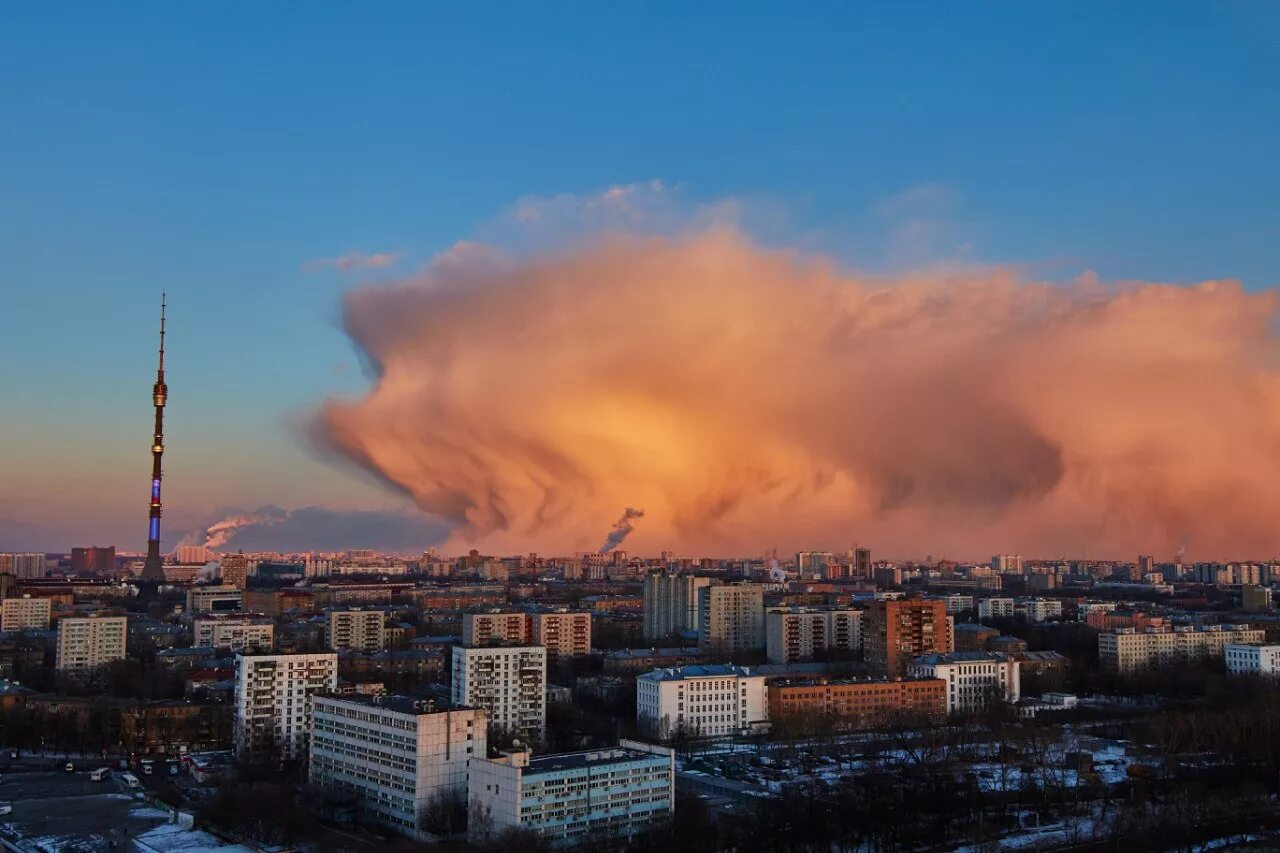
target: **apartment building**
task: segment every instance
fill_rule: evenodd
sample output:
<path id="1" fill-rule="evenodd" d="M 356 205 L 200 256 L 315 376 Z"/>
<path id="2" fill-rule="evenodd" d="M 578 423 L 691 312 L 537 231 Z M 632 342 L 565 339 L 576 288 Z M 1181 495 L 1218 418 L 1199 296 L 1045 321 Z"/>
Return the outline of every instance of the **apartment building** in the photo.
<path id="1" fill-rule="evenodd" d="M 726 665 L 700 665 L 656 670 L 637 676 L 637 721 L 641 729 L 658 738 L 665 739 L 680 732 L 695 737 L 714 737 L 749 733 L 768 727 L 769 721 L 765 676 L 747 667 Z"/>
<path id="2" fill-rule="evenodd" d="M 787 718 L 826 718 L 845 728 L 866 729 L 882 726 L 896 719 L 943 718 L 947 712 L 947 683 L 937 678 L 856 679 L 833 679 L 824 677 L 813 679 L 777 679 L 768 683 L 768 701 L 770 722 L 775 724 Z"/>
<path id="3" fill-rule="evenodd" d="M 0 631 L 11 632 L 30 630 L 42 631 L 49 630 L 52 612 L 52 600 L 47 598 L 36 598 L 25 596 L 18 598 L 6 598 L 0 601 Z"/>
<path id="4" fill-rule="evenodd" d="M 547 668 L 547 650 L 540 646 L 500 646 L 478 647 L 454 646 L 452 650 L 451 700 L 454 705 L 484 709 L 487 713 L 490 724 L 529 740 L 541 741 L 545 735 Z"/>
<path id="5" fill-rule="evenodd" d="M 507 645 L 530 645 L 532 626 L 527 614 L 522 612 L 491 609 L 486 611 L 464 614 L 462 626 L 462 644 L 466 646 Z"/>
<path id="6" fill-rule="evenodd" d="M 532 757 L 528 750 L 505 751 L 496 759 L 473 759 L 469 773 L 469 807 L 468 838 L 475 844 L 485 844 L 509 829 L 533 831 L 556 848 L 579 846 L 598 836 L 629 837 L 659 824 L 670 816 L 674 805 L 674 752 L 667 748 L 625 739 L 615 748 Z"/>
<path id="7" fill-rule="evenodd" d="M 1254 645 L 1228 644 L 1225 648 L 1225 658 L 1227 673 L 1234 675 L 1259 675 L 1274 676 L 1280 673 L 1280 645 Z"/>
<path id="8" fill-rule="evenodd" d="M 564 610 L 533 613 L 529 615 L 531 643 L 546 648 L 549 661 L 556 661 L 591 654 L 592 617 L 590 613 Z"/>
<path id="9" fill-rule="evenodd" d="M 662 572 L 647 575 L 644 580 L 643 600 L 644 620 L 644 638 L 648 640 L 660 640 L 676 634 L 697 631 L 699 622 L 699 590 L 717 583 L 714 579 L 684 574 Z"/>
<path id="10" fill-rule="evenodd" d="M 956 652 L 958 653 L 925 655 L 911 662 L 907 669 L 908 675 L 917 678 L 941 679 L 947 686 L 947 714 L 980 712 L 997 702 L 1016 703 L 1020 696 L 1019 662 L 1004 654 L 993 652 Z"/>
<path id="11" fill-rule="evenodd" d="M 219 572 L 221 585 L 242 589 L 246 588 L 250 567 L 249 558 L 242 553 L 223 555 L 220 559 L 220 567 Z"/>
<path id="12" fill-rule="evenodd" d="M 386 646 L 386 617 L 384 611 L 377 609 L 349 608 L 345 609 L 332 609 L 327 612 L 326 625 L 326 643 L 329 648 L 336 651 L 350 649 L 367 652 L 382 651 Z"/>
<path id="13" fill-rule="evenodd" d="M 698 591 L 699 617 L 699 649 L 719 654 L 729 654 L 759 650 L 765 646 L 763 587 L 755 584 L 730 585 L 701 587 Z"/>
<path id="14" fill-rule="evenodd" d="M 1224 656 L 1227 645 L 1262 645 L 1265 641 L 1265 630 L 1230 624 L 1171 628 L 1165 627 L 1140 629 L 1122 628 L 1098 634 L 1098 646 L 1101 667 L 1104 671 L 1123 674 L 1149 667 L 1174 665 L 1210 657 Z"/>
<path id="15" fill-rule="evenodd" d="M 207 613 L 193 620 L 193 646 L 198 647 L 208 647 L 236 652 L 247 651 L 270 651 L 274 646 L 274 624 L 270 618 L 262 614 L 234 613 Z"/>
<path id="16" fill-rule="evenodd" d="M 311 714 L 311 698 L 315 693 L 335 691 L 337 684 L 337 654 L 330 652 L 307 654 L 239 654 L 236 659 L 235 696 L 235 745 L 237 756 L 244 758 L 266 756 L 276 752 L 283 758 L 297 759 L 305 756 L 309 741 Z"/>
<path id="17" fill-rule="evenodd" d="M 240 611 L 243 606 L 243 590 L 232 586 L 216 585 L 194 586 L 187 591 L 186 602 L 187 612 L 194 614 L 213 611 L 218 612 Z"/>
<path id="18" fill-rule="evenodd" d="M 86 672 L 125 658 L 127 639 L 127 618 L 123 616 L 113 617 L 69 617 L 61 619 L 58 624 L 56 667 L 58 672 Z"/>
<path id="19" fill-rule="evenodd" d="M 834 648 L 854 654 L 862 651 L 862 626 L 863 612 L 857 609 L 845 608 L 780 607 L 767 609 L 765 617 L 766 649 L 769 663 L 788 663 L 813 659 L 815 655 Z"/>
<path id="20" fill-rule="evenodd" d="M 874 601 L 863 618 L 863 636 L 864 658 L 872 672 L 879 675 L 899 676 L 904 674 L 908 663 L 913 659 L 926 654 L 944 654 L 953 650 L 951 623 L 944 601 L 916 599 Z"/>
<path id="21" fill-rule="evenodd" d="M 466 802 L 469 760 L 487 757 L 487 717 L 481 709 L 439 707 L 432 701 L 399 696 L 337 696 L 318 694 L 312 697 L 309 773 L 312 785 L 355 795 L 363 818 L 422 841 L 432 840 L 426 824 L 430 809 L 450 796 Z"/>
<path id="22" fill-rule="evenodd" d="M 980 620 L 1004 618 L 1009 619 L 1020 618 L 1030 622 L 1041 622 L 1061 617 L 1063 613 L 1063 605 L 1060 599 L 992 597 L 983 599 L 978 602 L 978 616 Z"/>

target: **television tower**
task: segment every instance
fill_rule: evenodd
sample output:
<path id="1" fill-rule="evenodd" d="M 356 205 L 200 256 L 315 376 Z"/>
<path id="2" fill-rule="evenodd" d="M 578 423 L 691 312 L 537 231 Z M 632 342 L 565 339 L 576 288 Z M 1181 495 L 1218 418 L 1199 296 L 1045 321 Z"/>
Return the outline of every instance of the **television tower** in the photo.
<path id="1" fill-rule="evenodd" d="M 163 414 L 167 399 L 167 389 L 164 376 L 164 351 L 166 298 L 162 293 L 157 379 L 153 387 L 153 400 L 155 411 L 155 422 L 152 448 L 153 466 L 149 512 L 148 551 L 142 574 L 142 579 L 152 581 L 162 581 L 164 577 L 162 558 L 160 552 L 160 521 L 162 513 L 161 493 L 163 442 Z"/>

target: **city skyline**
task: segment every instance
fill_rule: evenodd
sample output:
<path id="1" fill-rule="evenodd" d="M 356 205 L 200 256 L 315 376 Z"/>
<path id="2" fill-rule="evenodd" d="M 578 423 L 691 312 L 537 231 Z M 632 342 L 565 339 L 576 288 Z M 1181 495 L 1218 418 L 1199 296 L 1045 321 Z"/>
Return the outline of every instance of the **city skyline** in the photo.
<path id="1" fill-rule="evenodd" d="M 786 16 L 758 8 L 744 12 L 733 46 L 710 37 L 717 15 L 684 16 L 674 32 L 670 9 L 608 13 L 638 62 L 612 68 L 609 83 L 633 96 L 617 102 L 575 82 L 566 33 L 518 13 L 498 24 L 441 11 L 408 13 L 408 25 L 492 29 L 494 68 L 460 53 L 412 54 L 407 36 L 380 32 L 395 48 L 368 65 L 332 56 L 354 21 L 337 10 L 300 22 L 280 10 L 264 12 L 230 64 L 187 60 L 191 26 L 224 27 L 204 14 L 68 19 L 55 10 L 23 10 L 2 38 L 6 105 L 16 120 L 3 157 L 9 267 L 0 338 L 9 370 L 0 379 L 13 414 L 0 424 L 8 489 L 0 501 L 0 550 L 63 550 L 95 542 L 140 549 L 141 444 L 156 295 L 170 292 L 172 406 L 167 409 L 165 551 L 230 516 L 261 516 L 253 542 L 410 550 L 435 544 L 500 552 L 593 550 L 625 507 L 643 507 L 633 547 L 733 554 L 871 542 L 879 553 L 977 558 L 1000 550 L 1099 558 L 1186 550 L 1192 559 L 1269 559 L 1280 546 L 1267 523 L 1280 501 L 1266 476 L 1273 446 L 1277 219 L 1264 202 L 1278 187 L 1267 154 L 1280 135 L 1260 80 L 1277 64 L 1263 37 L 1275 12 L 1243 5 L 1220 17 L 1179 6 L 1158 21 L 1121 9 L 1099 30 L 1100 5 L 1046 13 L 941 10 L 913 56 L 876 49 L 874 32 L 902 24 L 901 12 L 879 9 Z M 403 347 L 397 317 L 411 317 L 487 383 L 472 389 L 428 348 Z M 871 298 L 934 313 L 929 337 L 867 324 Z M 867 359 L 828 325 L 830 298 L 860 333 L 877 327 L 886 357 Z M 713 257 L 739 272 L 684 303 L 693 288 L 669 286 Z M 435 394 L 401 396 L 373 387 L 376 363 L 398 378 L 435 376 Z M 402 423 L 437 423 L 402 446 L 367 426 L 383 406 Z M 750 45 L 780 49 L 791 59 L 773 82 L 747 59 Z M 536 98 L 512 70 L 536 66 L 561 103 Z M 925 371 L 921 392 L 896 399 L 865 379 L 870 370 L 908 388 Z M 277 56 L 280 43 L 333 64 L 302 72 Z M 387 132 L 372 139 L 344 116 L 377 109 Z M 472 102 L 423 84 L 467 75 Z M 463 436 L 482 464 L 462 469 L 446 450 Z M 695 73 L 705 62 L 738 72 L 734 88 Z M 978 347 L 956 331 L 989 332 L 1014 344 Z M 656 32 L 669 34 L 668 66 L 653 70 Z M 995 384 L 971 381 L 995 365 L 1020 365 Z M 887 423 L 843 432 L 812 423 L 864 424 L 869 410 Z M 679 338 L 662 336 L 690 316 L 702 322 Z M 753 313 L 731 296 L 749 279 Z M 943 423 L 942 439 L 902 424 Z M 649 263 L 661 281 L 626 278 Z M 1015 81 L 1004 69 L 1037 53 Z M 501 388 L 521 368 L 533 379 Z"/>

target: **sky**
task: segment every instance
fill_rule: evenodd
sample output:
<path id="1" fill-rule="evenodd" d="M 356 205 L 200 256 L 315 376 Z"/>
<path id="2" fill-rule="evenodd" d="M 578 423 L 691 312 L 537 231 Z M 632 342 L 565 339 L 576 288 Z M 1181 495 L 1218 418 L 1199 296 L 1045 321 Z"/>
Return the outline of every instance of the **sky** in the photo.
<path id="1" fill-rule="evenodd" d="M 614 187 L 660 186 L 662 230 L 730 217 L 760 245 L 819 253 L 848 268 L 889 275 L 937 265 L 1011 264 L 1037 280 L 1068 281 L 1089 271 L 1105 281 L 1238 279 L 1249 293 L 1280 285 L 1280 168 L 1280 7 L 1270 3 L 862 3 L 564 4 L 9 4 L 0 10 L 0 393 L 0 550 L 113 543 L 124 549 L 144 546 L 156 316 L 161 291 L 169 301 L 165 546 L 236 510 L 300 509 L 299 523 L 331 513 L 384 513 L 376 534 L 407 548 L 440 539 L 438 518 L 420 523 L 404 488 L 390 489 L 378 471 L 316 451 L 303 434 L 325 399 L 360 397 L 370 386 L 361 351 L 343 329 L 343 295 L 370 283 L 407 278 L 462 240 L 534 250 L 573 240 L 583 204 Z M 551 233 L 529 227 L 529 208 L 562 212 Z"/>

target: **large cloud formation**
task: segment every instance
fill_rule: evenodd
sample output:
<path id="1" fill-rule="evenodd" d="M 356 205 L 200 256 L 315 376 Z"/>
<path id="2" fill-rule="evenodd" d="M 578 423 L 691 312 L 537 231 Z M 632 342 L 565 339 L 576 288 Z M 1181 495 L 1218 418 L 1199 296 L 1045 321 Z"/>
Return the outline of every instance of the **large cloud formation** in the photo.
<path id="1" fill-rule="evenodd" d="M 1090 278 L 1066 285 L 1022 281 L 1013 271 L 996 269 L 885 278 L 843 273 L 827 260 L 760 248 L 730 228 L 681 237 L 598 237 L 573 248 L 512 261 L 473 245 L 451 252 L 414 280 L 353 291 L 345 303 L 346 328 L 370 364 L 376 383 L 363 400 L 327 402 L 315 423 L 324 442 L 456 526 L 452 545 L 477 544 L 496 552 L 593 550 L 625 506 L 646 508 L 627 547 L 646 553 L 669 547 L 685 554 L 752 554 L 770 548 L 873 546 L 881 554 L 1130 556 L 1139 551 L 1169 556 L 1183 542 L 1193 558 L 1276 555 L 1280 512 L 1280 389 L 1274 292 L 1247 293 L 1236 283 L 1100 285 Z"/>

